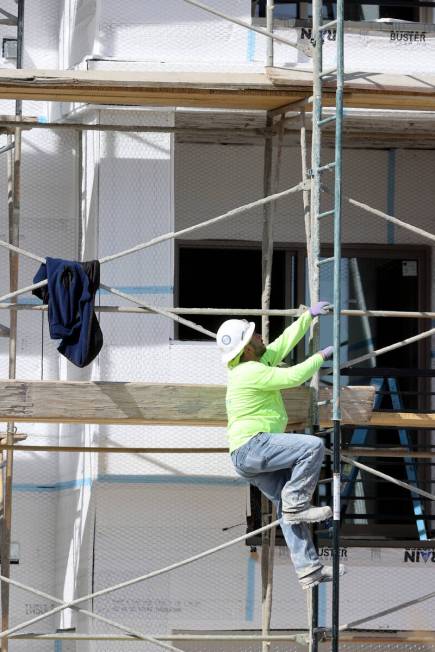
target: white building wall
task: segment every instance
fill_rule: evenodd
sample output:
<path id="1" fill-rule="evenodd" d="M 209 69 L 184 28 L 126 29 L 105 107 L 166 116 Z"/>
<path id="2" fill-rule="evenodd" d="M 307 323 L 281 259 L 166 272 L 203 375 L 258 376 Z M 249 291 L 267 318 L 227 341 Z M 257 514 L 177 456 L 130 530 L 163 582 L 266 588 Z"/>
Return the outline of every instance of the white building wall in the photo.
<path id="1" fill-rule="evenodd" d="M 65 4 L 70 15 L 69 32 L 64 34 L 64 59 L 72 67 L 91 57 L 118 60 L 164 62 L 168 64 L 188 63 L 231 64 L 247 64 L 249 57 L 250 39 L 247 30 L 206 13 L 179 0 L 167 0 L 163 3 L 153 0 L 146 2 L 130 2 L 123 6 L 114 0 L 101 2 L 97 0 L 66 0 Z M 251 8 L 250 0 L 212 0 L 209 5 L 249 23 Z"/>
<path id="2" fill-rule="evenodd" d="M 13 540 L 20 545 L 20 563 L 12 568 L 12 577 L 66 599 L 154 570 L 229 539 L 244 531 L 247 488 L 235 475 L 227 455 L 100 455 L 97 459 L 81 455 L 18 454 L 15 458 Z M 79 203 L 78 139 L 70 132 L 35 131 L 24 135 L 21 234 L 21 246 L 42 255 L 92 258 L 127 248 L 160 234 L 194 224 L 261 196 L 263 147 L 175 144 L 171 135 L 88 133 L 83 139 L 85 170 Z M 263 67 L 265 40 L 200 12 L 178 0 L 157 1 L 128 4 L 71 0 L 62 6 L 54 0 L 26 1 L 25 66 L 51 68 L 74 66 L 92 56 L 139 61 L 141 66 L 198 69 Z M 225 376 L 214 343 L 174 343 L 172 325 L 162 316 L 104 315 L 100 319 L 106 343 L 97 361 L 82 373 L 58 358 L 56 343 L 49 340 L 46 318 L 36 313 L 20 314 L 17 376 L 21 378 L 85 378 L 158 382 L 225 383 Z M 242 544 L 209 560 L 102 599 L 97 610 L 143 631 L 164 633 L 173 628 L 201 629 L 256 628 L 260 621 L 259 560 Z M 350 574 L 342 583 L 343 621 L 390 605 L 392 574 L 398 602 L 432 591 L 432 563 L 429 558 L 405 563 L 402 551 L 349 551 Z M 173 446 L 225 446 L 225 432 L 218 428 L 128 427 L 64 427 L 25 425 L 29 443 L 41 443 Z M 143 301 L 170 306 L 173 301 L 173 242 L 169 242 L 102 267 L 102 280 Z M 396 157 L 396 215 L 433 232 L 433 152 L 398 151 Z M 388 152 L 345 150 L 345 193 L 386 211 L 388 201 Z M 278 551 L 273 627 L 306 627 L 305 604 L 285 551 Z M 344 243 L 387 243 L 387 225 L 378 218 L 344 208 Z M 262 211 L 254 212 L 192 235 L 192 239 L 260 240 L 262 225 Z M 276 241 L 304 243 L 301 198 L 296 195 L 277 204 L 275 234 Z M 100 110 L 88 118 L 106 124 L 174 125 L 173 110 Z M 372 627 L 422 629 L 431 626 L 430 603 L 372 622 Z M 284 148 L 280 187 L 292 186 L 300 181 L 300 159 L 297 149 Z M 14 593 L 12 603 L 15 622 L 52 607 L 49 603 Z M 67 611 L 61 621 L 56 617 L 43 628 L 75 626 L 106 631 Z M 208 2 L 247 21 L 250 15 L 250 1 Z M 29 285 L 38 266 L 22 259 L 19 284 Z M 307 64 L 303 56 L 277 48 L 277 62 Z M 53 643 L 13 642 L 10 649 L 53 650 Z M 77 650 L 117 650 L 119 644 L 81 643 Z M 47 104 L 25 103 L 27 115 L 49 115 Z M 420 240 L 396 227 L 394 242 L 420 244 Z M 7 340 L 0 338 L 0 370 L 7 377 Z M 0 195 L 6 197 L 6 158 L 0 158 Z M 5 201 L 0 208 L 1 239 L 7 237 Z M 13 103 L 1 102 L 2 113 L 13 113 Z M 405 59 L 412 68 L 423 64 L 413 55 Z M 103 294 L 102 304 L 123 302 Z M 2 270 L 7 270 L 7 255 L 0 251 Z M 325 225 L 322 240 L 331 242 L 331 234 Z M 361 43 L 352 51 L 361 63 Z M 404 64 L 396 46 L 393 59 Z M 389 48 L 384 61 L 393 66 Z M 332 152 L 324 151 L 324 161 L 332 159 Z M 433 44 L 428 40 L 426 60 Z M 79 237 L 80 213 L 83 242 Z"/>
<path id="3" fill-rule="evenodd" d="M 182 229 L 205 220 L 262 197 L 263 159 L 263 146 L 215 145 L 178 144 L 176 151 L 177 208 L 176 215 L 176 229 Z M 382 150 L 344 150 L 344 193 L 359 200 L 369 200 L 372 205 L 382 210 L 387 209 L 387 179 L 388 171 L 387 152 Z M 210 239 L 261 240 L 263 213 L 261 207 L 190 234 L 185 239 Z M 274 213 L 274 238 L 276 242 L 305 243 L 305 235 L 303 217 L 302 194 L 298 192 L 278 202 Z M 377 218 L 352 211 L 344 203 L 343 232 L 343 242 L 386 243 L 386 223 Z M 279 190 L 293 187 L 300 182 L 301 174 L 300 151 L 291 147 L 283 149 Z M 331 223 L 325 222 L 322 228 L 321 238 L 324 243 L 332 242 Z M 322 159 L 325 163 L 333 160 L 333 152 L 325 148 Z M 331 206 L 325 193 L 324 201 L 325 211 Z M 325 177 L 325 183 L 333 183 L 332 177 Z M 428 206 L 422 210 L 429 210 Z"/>
<path id="4" fill-rule="evenodd" d="M 248 69 L 261 71 L 266 63 L 268 38 L 213 15 L 179 0 L 167 0 L 163 3 L 153 0 L 143 3 L 138 0 L 130 2 L 125 6 L 112 0 L 65 0 L 61 52 L 65 68 L 80 65 L 87 59 L 112 59 L 116 61 L 142 62 L 145 67 L 173 69 Z M 347 30 L 345 37 L 346 67 L 348 71 L 394 72 L 399 73 L 432 72 L 431 59 L 435 49 L 435 34 L 424 25 L 417 24 L 411 29 L 398 22 L 375 29 L 365 24 L 359 29 Z M 310 36 L 308 29 L 283 27 L 279 22 L 274 29 L 276 34 L 287 39 L 299 48 L 276 42 L 274 48 L 274 65 L 311 69 Z M 251 23 L 251 0 L 209 0 L 208 5 L 247 24 Z M 335 64 L 335 32 L 326 32 L 323 62 L 327 68 Z"/>

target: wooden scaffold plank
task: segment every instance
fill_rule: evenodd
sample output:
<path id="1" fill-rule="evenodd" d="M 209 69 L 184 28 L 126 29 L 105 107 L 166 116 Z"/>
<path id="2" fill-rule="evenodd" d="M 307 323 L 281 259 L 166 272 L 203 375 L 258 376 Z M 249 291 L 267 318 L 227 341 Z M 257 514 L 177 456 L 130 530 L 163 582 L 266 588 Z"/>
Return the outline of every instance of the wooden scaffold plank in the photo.
<path id="1" fill-rule="evenodd" d="M 243 73 L 135 71 L 69 70 L 0 70 L 0 98 L 47 101 L 72 101 L 119 105 L 190 106 L 214 108 L 260 110 L 276 110 L 291 104 L 298 106 L 312 95 L 312 72 L 281 68 L 267 68 L 266 73 Z M 347 107 L 375 108 L 380 109 L 393 108 L 413 110 L 435 110 L 435 75 L 419 75 L 418 79 L 414 76 L 408 75 L 362 72 L 345 78 L 345 103 Z M 333 106 L 335 101 L 335 89 L 334 82 L 325 81 L 325 105 Z"/>
<path id="2" fill-rule="evenodd" d="M 133 382 L 13 381 L 0 381 L 0 421 L 33 422 L 123 424 L 157 424 L 226 426 L 225 398 L 225 385 L 152 384 Z M 344 423 L 368 424 L 370 420 L 375 389 L 370 386 L 343 387 L 341 397 Z M 307 423 L 310 395 L 310 387 L 299 387 L 282 392 L 289 417 L 289 428 Z M 321 406 L 321 420 L 326 423 L 330 420 L 330 404 Z M 329 388 L 323 388 L 320 395 L 320 401 L 328 403 L 331 397 Z"/>

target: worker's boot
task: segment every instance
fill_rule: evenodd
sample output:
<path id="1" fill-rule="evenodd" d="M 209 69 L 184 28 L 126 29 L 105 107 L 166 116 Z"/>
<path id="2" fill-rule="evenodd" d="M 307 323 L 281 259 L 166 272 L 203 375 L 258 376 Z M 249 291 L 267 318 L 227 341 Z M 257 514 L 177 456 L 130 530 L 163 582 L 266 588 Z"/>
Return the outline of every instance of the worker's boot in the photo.
<path id="1" fill-rule="evenodd" d="M 282 511 L 282 516 L 284 524 L 296 524 L 304 522 L 307 523 L 312 523 L 324 521 L 332 517 L 332 511 L 329 506 L 319 507 L 309 506 L 301 511 Z"/>
<path id="2" fill-rule="evenodd" d="M 309 574 L 303 577 L 299 578 L 299 582 L 302 588 L 305 590 L 313 588 L 319 584 L 323 582 L 331 582 L 333 578 L 333 570 L 332 566 L 322 566 Z M 344 565 L 340 564 L 339 567 L 339 575 L 341 576 L 346 573 L 346 569 Z"/>

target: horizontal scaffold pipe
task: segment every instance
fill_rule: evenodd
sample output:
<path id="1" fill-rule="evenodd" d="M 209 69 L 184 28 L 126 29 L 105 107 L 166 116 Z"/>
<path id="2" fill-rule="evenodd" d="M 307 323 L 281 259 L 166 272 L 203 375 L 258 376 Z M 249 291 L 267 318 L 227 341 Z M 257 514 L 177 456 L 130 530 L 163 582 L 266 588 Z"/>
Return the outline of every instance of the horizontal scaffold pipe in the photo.
<path id="1" fill-rule="evenodd" d="M 0 128 L 7 128 L 14 129 L 18 127 L 29 130 L 34 128 L 41 129 L 73 130 L 80 131 L 119 132 L 156 133 L 199 136 L 201 135 L 214 136 L 226 136 L 230 134 L 233 136 L 257 136 L 264 139 L 265 129 L 261 128 L 248 127 L 240 128 L 231 128 L 231 126 L 209 128 L 201 127 L 181 127 L 159 126 L 129 125 L 118 125 L 90 124 L 73 122 L 39 122 L 33 119 L 11 120 L 2 120 L 0 115 Z M 6 146 L 10 149 L 12 146 Z"/>
<path id="2" fill-rule="evenodd" d="M 392 630 L 387 632 L 376 630 L 360 630 L 348 633 L 344 630 L 340 637 L 340 641 L 348 641 L 361 644 L 362 643 L 376 644 L 381 643 L 422 643 L 435 642 L 435 632 L 428 630 Z M 156 640 L 165 641 L 233 641 L 284 642 L 292 639 L 303 645 L 307 645 L 307 635 L 301 630 L 295 635 L 272 635 L 268 637 L 249 635 L 215 635 L 177 634 L 157 635 L 152 638 Z M 94 640 L 98 641 L 102 640 L 113 641 L 117 640 L 136 641 L 140 639 L 131 635 L 119 635 L 83 633 L 79 634 L 71 632 L 67 633 L 58 632 L 49 634 L 16 634 L 11 636 L 10 640 Z M 322 629 L 318 631 L 326 638 L 329 633 Z"/>
<path id="3" fill-rule="evenodd" d="M 306 641 L 306 635 L 300 632 L 297 634 L 288 634 L 264 636 L 258 635 L 241 634 L 233 635 L 229 634 L 225 635 L 212 634 L 208 635 L 204 634 L 169 634 L 152 636 L 155 641 L 201 641 L 256 642 L 273 642 L 300 641 L 303 645 Z M 64 633 L 59 632 L 48 634 L 17 634 L 9 637 L 10 639 L 19 640 L 75 640 L 82 641 L 86 640 L 129 641 L 143 640 L 131 635 L 90 634 Z"/>
<path id="4" fill-rule="evenodd" d="M 280 519 L 275 521 L 249 533 L 240 536 L 217 546 L 165 567 L 123 582 L 61 604 L 58 606 L 23 623 L 17 625 L 0 633 L 0 638 L 3 638 L 17 631 L 33 624 L 67 608 L 75 607 L 79 604 L 113 592 L 136 584 L 151 578 L 162 575 L 168 572 L 187 565 L 205 557 L 209 556 L 252 537 L 276 527 L 280 524 Z M 0 576 L 1 581 L 5 581 L 10 584 L 19 586 L 19 583 L 14 580 Z M 36 591 L 28 586 L 25 590 Z M 20 588 L 24 588 L 22 584 Z M 57 602 L 57 598 L 53 599 Z"/>
<path id="5" fill-rule="evenodd" d="M 199 315 L 236 316 L 261 316 L 266 315 L 274 317 L 290 317 L 297 318 L 307 309 L 275 309 L 265 310 L 253 308 L 252 309 L 242 308 L 196 308 L 166 307 L 154 306 L 150 309 L 142 307 L 136 307 L 114 306 L 110 305 L 104 306 L 99 305 L 94 307 L 96 312 L 119 313 L 154 314 L 157 309 L 161 309 L 168 313 L 172 313 L 176 315 Z M 435 312 L 419 311 L 393 311 L 371 310 L 364 311 L 360 310 L 342 310 L 340 315 L 350 317 L 360 317 L 364 316 L 380 318 L 390 318 L 435 319 Z M 48 311 L 48 306 L 43 304 L 19 303 L 20 304 L 0 302 L 0 309 L 40 311 Z"/>
<path id="6" fill-rule="evenodd" d="M 160 448 L 140 447 L 116 447 L 94 446 L 79 446 L 31 445 L 18 445 L 6 444 L 0 444 L 0 450 L 12 450 L 16 452 L 68 452 L 79 453 L 84 452 L 88 453 L 133 454 L 216 454 L 223 453 L 228 454 L 228 447 L 214 448 L 180 448 L 174 448 L 164 447 Z"/>
<path id="7" fill-rule="evenodd" d="M 435 312 L 417 311 L 403 311 L 381 310 L 349 310 L 345 309 L 340 311 L 341 316 L 359 317 L 394 318 L 408 318 L 435 319 Z"/>

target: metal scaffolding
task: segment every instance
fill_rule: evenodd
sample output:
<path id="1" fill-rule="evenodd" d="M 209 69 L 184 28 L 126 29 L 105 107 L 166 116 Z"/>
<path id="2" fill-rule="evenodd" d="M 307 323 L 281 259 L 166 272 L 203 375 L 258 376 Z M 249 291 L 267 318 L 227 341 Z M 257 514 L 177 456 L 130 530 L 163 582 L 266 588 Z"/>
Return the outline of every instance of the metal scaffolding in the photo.
<path id="1" fill-rule="evenodd" d="M 269 633 L 272 607 L 274 533 L 279 522 L 268 504 L 263 500 L 261 528 L 180 562 L 67 602 L 11 579 L 9 554 L 12 495 L 13 453 L 19 449 L 33 450 L 31 446 L 16 446 L 14 423 L 8 423 L 6 442 L 0 448 L 7 453 L 3 467 L 4 484 L 1 556 L 2 612 L 1 650 L 7 652 L 9 639 L 98 639 L 103 637 L 77 634 L 18 635 L 17 631 L 68 608 L 73 609 L 125 632 L 115 639 L 147 641 L 169 650 L 179 650 L 165 641 L 188 640 L 262 641 L 263 652 L 268 652 L 270 641 L 291 640 L 306 643 L 312 652 L 317 652 L 319 640 L 331 638 L 333 652 L 338 652 L 340 633 L 379 616 L 379 612 L 340 626 L 339 619 L 339 574 L 341 461 L 381 477 L 434 501 L 435 495 L 357 462 L 358 449 L 345 450 L 354 457 L 343 455 L 341 449 L 340 370 L 434 334 L 433 328 L 408 339 L 349 361 L 340 360 L 340 316 L 359 317 L 364 316 L 433 319 L 435 312 L 415 312 L 359 310 L 341 310 L 341 209 L 343 200 L 433 242 L 434 235 L 385 213 L 342 195 L 342 148 L 344 69 L 344 31 L 343 0 L 337 0 L 337 18 L 323 24 L 321 0 L 313 0 L 312 56 L 313 60 L 313 92 L 302 102 L 289 105 L 301 113 L 302 181 L 294 187 L 277 192 L 286 114 L 290 106 L 267 112 L 265 130 L 256 130 L 254 135 L 264 139 L 264 181 L 262 198 L 180 231 L 167 233 L 114 254 L 100 258 L 102 264 L 225 220 L 232 219 L 256 207 L 263 207 L 262 273 L 263 285 L 261 309 L 219 309 L 165 308 L 145 303 L 104 284 L 99 287 L 134 304 L 137 307 L 102 306 L 101 311 L 155 313 L 178 322 L 210 337 L 216 335 L 181 314 L 261 315 L 263 336 L 266 343 L 269 336 L 269 317 L 276 315 L 291 317 L 301 314 L 296 310 L 270 310 L 274 206 L 279 199 L 301 191 L 307 239 L 308 274 L 311 303 L 319 300 L 319 278 L 321 265 L 333 264 L 333 332 L 334 356 L 332 373 L 333 389 L 333 439 L 332 444 L 333 526 L 333 598 L 331 627 L 326 630 L 318 628 L 316 589 L 310 593 L 309 633 L 302 635 L 274 636 Z M 262 636 L 212 636 L 202 637 L 152 636 L 105 618 L 78 606 L 86 601 L 165 573 L 258 535 L 262 534 Z M 14 130 L 14 138 L 3 151 L 15 159 L 10 170 L 9 206 L 10 222 L 10 242 L 0 241 L 0 246 L 9 250 L 11 275 L 9 292 L 0 297 L 0 308 L 11 310 L 9 362 L 9 379 L 15 379 L 17 315 L 20 310 L 46 310 L 46 306 L 28 306 L 15 304 L 17 297 L 44 285 L 47 281 L 18 289 L 18 255 L 41 262 L 45 259 L 19 247 L 19 224 L 21 137 L 21 128 L 65 128 L 81 130 L 109 130 L 117 127 L 77 124 L 37 124 L 22 119 L 21 102 L 17 101 L 16 118 L 1 121 L 0 125 Z M 57 603 L 56 607 L 25 622 L 9 627 L 9 585 L 15 586 Z M 273 41 L 295 47 L 295 43 L 273 33 L 273 1 L 267 1 L 267 30 L 235 19 L 194 0 L 183 0 L 189 4 L 268 37 L 267 65 L 273 67 Z M 337 61 L 334 70 L 324 70 L 322 57 L 323 33 L 332 28 L 336 30 Z M 334 219 L 334 249 L 332 258 L 321 259 L 320 252 L 319 221 Z M 335 126 L 335 156 L 333 161 L 322 162 L 322 129 L 332 122 Z M 105 452 L 206 452 L 221 453 L 224 449 L 115 448 L 104 448 Z M 322 89 L 325 80 L 336 83 L 335 113 L 325 116 Z M 320 375 L 313 380 L 310 433 L 319 432 L 318 395 Z M 305 113 L 310 107 L 312 116 L 311 164 L 307 160 Z M 21 67 L 24 1 L 20 0 L 17 67 Z M 123 127 L 118 130 L 141 131 L 187 132 L 175 127 Z M 41 447 L 37 450 L 97 452 L 97 447 Z M 431 593 L 411 602 L 399 604 L 381 613 L 390 613 L 435 596 Z M 312 351 L 319 349 L 319 328 L 316 322 L 309 338 Z M 334 197 L 333 208 L 322 212 L 322 198 L 327 191 Z M 330 191 L 323 180 L 325 174 L 334 172 L 334 188 Z M 389 450 L 377 454 L 395 455 Z"/>

